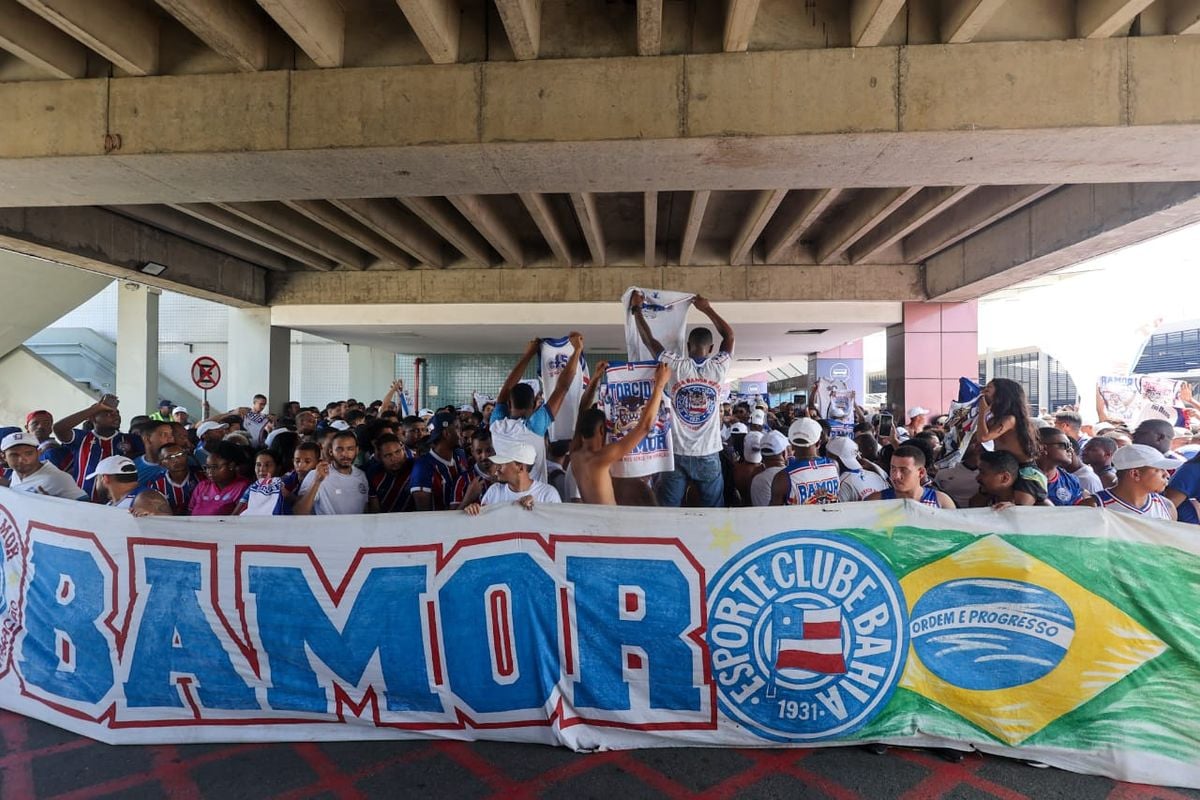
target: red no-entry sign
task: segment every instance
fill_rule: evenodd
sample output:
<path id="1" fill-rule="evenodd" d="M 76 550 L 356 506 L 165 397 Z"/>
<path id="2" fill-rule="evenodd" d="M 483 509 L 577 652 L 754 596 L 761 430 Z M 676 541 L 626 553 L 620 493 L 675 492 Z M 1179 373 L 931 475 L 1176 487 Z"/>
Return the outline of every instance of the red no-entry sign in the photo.
<path id="1" fill-rule="evenodd" d="M 219 364 L 211 356 L 201 356 L 194 361 L 191 370 L 191 377 L 196 386 L 206 392 L 216 387 L 220 383 L 221 372 Z"/>

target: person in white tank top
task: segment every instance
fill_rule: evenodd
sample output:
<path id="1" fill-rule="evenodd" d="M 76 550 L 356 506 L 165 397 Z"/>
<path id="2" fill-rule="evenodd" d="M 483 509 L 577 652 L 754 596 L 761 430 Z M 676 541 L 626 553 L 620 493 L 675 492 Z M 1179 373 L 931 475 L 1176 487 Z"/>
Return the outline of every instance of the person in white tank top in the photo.
<path id="1" fill-rule="evenodd" d="M 1170 479 L 1170 472 L 1181 463 L 1167 457 L 1150 445 L 1131 444 L 1118 448 L 1112 458 L 1112 463 L 1117 472 L 1117 484 L 1110 489 L 1101 491 L 1080 501 L 1079 505 L 1099 507 L 1112 511 L 1155 519 L 1177 520 L 1176 507 L 1162 495 Z"/>

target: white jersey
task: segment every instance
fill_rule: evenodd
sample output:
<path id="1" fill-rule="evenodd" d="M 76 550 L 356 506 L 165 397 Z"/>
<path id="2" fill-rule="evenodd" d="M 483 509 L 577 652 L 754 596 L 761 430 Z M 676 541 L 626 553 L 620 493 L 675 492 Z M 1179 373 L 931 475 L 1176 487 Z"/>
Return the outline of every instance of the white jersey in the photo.
<path id="1" fill-rule="evenodd" d="M 665 350 L 659 357 L 659 361 L 668 364 L 672 371 L 672 381 L 669 389 L 674 415 L 672 430 L 674 453 L 678 455 L 701 456 L 717 453 L 722 449 L 720 403 L 721 389 L 731 362 L 731 354 L 722 352 L 706 359 L 698 360 Z"/>
<path id="2" fill-rule="evenodd" d="M 774 466 L 765 469 L 753 477 L 751 484 L 751 504 L 756 507 L 765 507 L 770 505 L 771 501 L 773 480 L 776 475 L 784 467 L 780 466 Z"/>
<path id="3" fill-rule="evenodd" d="M 743 460 L 752 463 L 761 463 L 762 459 L 761 450 L 761 444 L 764 433 L 763 431 L 750 431 L 745 436 L 743 444 Z"/>
<path id="4" fill-rule="evenodd" d="M 888 488 L 888 483 L 883 477 L 872 471 L 860 469 L 843 471 L 840 475 L 839 496 L 839 502 L 855 502 L 863 500 L 870 495 Z"/>
<path id="5" fill-rule="evenodd" d="M 356 467 L 352 467 L 348 476 L 331 467 L 329 473 L 320 486 L 312 507 L 312 515 L 357 514 L 364 513 L 367 505 L 369 485 L 364 472 Z M 300 498 L 308 495 L 316 481 L 317 472 L 313 470 L 306 476 L 299 492 Z"/>
<path id="6" fill-rule="evenodd" d="M 1107 490 L 1102 490 L 1095 495 L 1103 508 L 1112 511 L 1154 519 L 1173 520 L 1169 510 L 1170 502 L 1163 495 L 1156 493 L 1151 493 L 1146 502 L 1140 509 L 1122 500 Z"/>
<path id="7" fill-rule="evenodd" d="M 506 483 L 495 483 L 486 491 L 481 501 L 482 506 L 506 504 L 514 503 L 527 496 L 532 496 L 535 504 L 554 503 L 561 503 L 561 499 L 558 493 L 552 486 L 540 481 L 533 481 L 530 488 L 522 492 L 513 492 Z"/>
<path id="8" fill-rule="evenodd" d="M 10 486 L 13 490 L 31 493 L 39 493 L 39 489 L 46 495 L 67 499 L 78 500 L 86 500 L 87 496 L 72 477 L 49 462 L 42 462 L 40 468 L 23 480 L 14 470 L 11 477 Z"/>
<path id="9" fill-rule="evenodd" d="M 249 437 L 253 446 L 257 448 L 263 446 L 264 436 L 264 430 L 268 420 L 267 414 L 249 411 L 243 416 L 242 428 Z"/>
<path id="10" fill-rule="evenodd" d="M 686 318 L 695 295 L 673 291 L 642 289 L 643 297 L 642 315 L 655 339 L 668 351 L 681 352 L 685 349 Z M 629 361 L 653 360 L 655 356 L 642 341 L 634 315 L 627 312 L 625 320 L 625 336 Z M 635 288 L 631 287 L 623 294 L 622 303 L 625 308 L 629 308 L 630 298 Z"/>
<path id="11" fill-rule="evenodd" d="M 567 390 L 558 414 L 552 421 L 549 431 L 549 441 L 569 440 L 573 438 L 578 410 L 588 379 L 588 369 L 581 353 L 578 368 L 571 386 Z M 557 387 L 559 376 L 567 368 L 574 349 L 568 337 L 558 339 L 542 339 L 540 347 L 539 372 L 547 398 L 553 394 Z"/>

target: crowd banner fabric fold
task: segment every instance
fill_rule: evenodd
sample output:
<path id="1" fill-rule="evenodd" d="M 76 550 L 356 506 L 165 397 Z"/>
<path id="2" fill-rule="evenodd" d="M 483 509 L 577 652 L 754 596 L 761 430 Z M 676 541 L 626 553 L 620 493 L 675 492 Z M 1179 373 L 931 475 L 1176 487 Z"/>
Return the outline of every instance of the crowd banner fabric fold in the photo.
<path id="1" fill-rule="evenodd" d="M 136 518 L 119 511 L 0 489 L 3 618 L 0 622 L 0 706 L 109 743 L 150 743 L 437 738 L 541 742 L 585 750 L 650 746 L 827 746 L 882 742 L 979 750 L 1137 782 L 1200 788 L 1200 620 L 1194 610 L 1200 575 L 1200 543 L 1187 527 L 1084 508 L 941 511 L 904 501 L 852 503 L 815 508 L 677 509 L 498 505 L 475 517 L 453 512 L 342 517 L 333 536 L 327 518 Z"/>
<path id="2" fill-rule="evenodd" d="M 626 310 L 625 321 L 625 336 L 629 361 L 640 361 L 656 359 L 656 355 L 643 343 L 632 314 L 628 312 L 630 297 L 634 291 L 641 291 L 644 297 L 642 309 L 644 317 L 653 335 L 666 351 L 686 355 L 686 318 L 695 295 L 688 293 L 630 287 L 624 292 L 621 303 Z"/>
<path id="3" fill-rule="evenodd" d="M 1181 394 L 1184 382 L 1172 379 L 1141 375 L 1103 376 L 1097 380 L 1098 400 L 1107 418 L 1124 421 L 1132 427 L 1145 420 L 1158 419 L 1169 421 L 1173 425 L 1180 425 L 1182 404 Z"/>
<path id="4" fill-rule="evenodd" d="M 650 399 L 654 388 L 657 361 L 610 364 L 604 375 L 600 391 L 600 398 L 606 417 L 606 441 L 613 442 L 622 439 L 638 424 L 643 408 Z M 610 468 L 610 474 L 617 478 L 637 478 L 674 470 L 673 446 L 671 432 L 673 421 L 670 397 L 664 393 L 655 424 L 642 442 L 628 455 Z"/>
<path id="5" fill-rule="evenodd" d="M 568 440 L 573 439 L 579 404 L 589 379 L 589 373 L 586 361 L 581 352 L 579 366 L 574 380 L 564 397 L 563 403 L 550 426 L 549 433 L 550 441 Z M 543 385 L 545 395 L 548 399 L 557 388 L 558 378 L 566 368 L 574 349 L 567 337 L 553 339 L 549 338 L 541 340 L 539 351 L 538 373 Z"/>

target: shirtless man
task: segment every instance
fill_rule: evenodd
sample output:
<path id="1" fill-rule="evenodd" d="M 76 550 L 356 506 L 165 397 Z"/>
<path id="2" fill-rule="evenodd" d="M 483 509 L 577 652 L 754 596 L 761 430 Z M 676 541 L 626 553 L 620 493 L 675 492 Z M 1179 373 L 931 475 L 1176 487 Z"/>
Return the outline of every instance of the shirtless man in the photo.
<path id="1" fill-rule="evenodd" d="M 646 437 L 656 422 L 663 392 L 671 373 L 668 364 L 660 363 L 655 372 L 655 382 L 649 400 L 642 409 L 638 422 L 621 440 L 605 445 L 605 413 L 591 407 L 601 377 L 607 366 L 607 362 L 600 362 L 581 401 L 576 431 L 571 447 L 571 466 L 583 502 L 590 504 L 617 505 L 610 470 L 611 466 L 635 449 Z"/>

